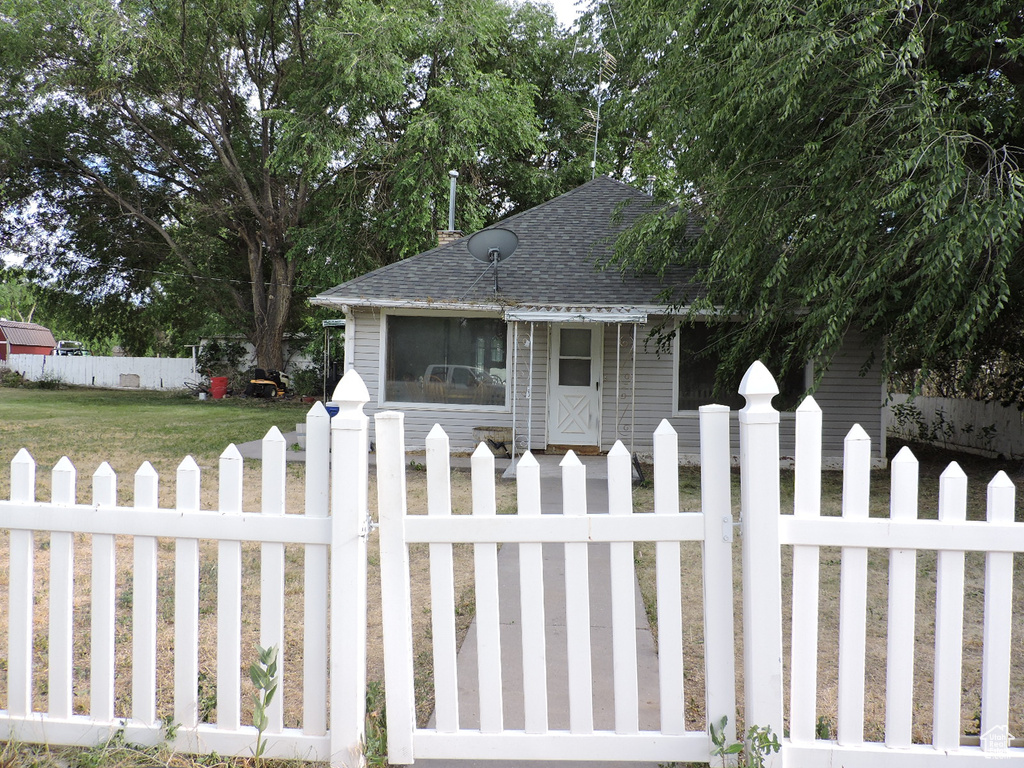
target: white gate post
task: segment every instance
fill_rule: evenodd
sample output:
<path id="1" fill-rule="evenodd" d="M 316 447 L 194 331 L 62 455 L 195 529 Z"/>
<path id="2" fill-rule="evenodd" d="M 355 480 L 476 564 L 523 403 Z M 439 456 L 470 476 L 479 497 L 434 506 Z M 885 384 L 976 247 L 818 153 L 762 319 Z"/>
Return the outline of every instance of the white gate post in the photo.
<path id="1" fill-rule="evenodd" d="M 741 382 L 739 392 L 747 401 L 739 413 L 740 435 L 743 611 L 745 726 L 769 727 L 780 739 L 783 732 L 781 557 L 779 539 L 780 492 L 779 452 L 779 414 L 771 405 L 772 398 L 779 390 L 771 374 L 759 360 L 748 369 Z M 782 764 L 775 755 L 774 765 Z"/>
<path id="2" fill-rule="evenodd" d="M 367 588 L 366 583 L 366 538 L 368 534 L 368 420 L 362 408 L 370 399 L 366 386 L 354 369 L 349 369 L 339 383 L 333 397 L 340 410 L 331 423 L 332 453 L 330 587 L 330 733 L 331 765 L 358 768 L 365 763 L 363 752 L 365 709 Z"/>

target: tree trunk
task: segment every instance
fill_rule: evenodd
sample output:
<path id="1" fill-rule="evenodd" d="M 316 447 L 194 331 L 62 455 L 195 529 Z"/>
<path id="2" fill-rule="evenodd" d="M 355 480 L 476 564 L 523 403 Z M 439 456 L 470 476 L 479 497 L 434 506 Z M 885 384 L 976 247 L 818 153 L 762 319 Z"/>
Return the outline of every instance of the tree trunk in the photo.
<path id="1" fill-rule="evenodd" d="M 285 366 L 284 353 L 284 337 L 291 316 L 295 267 L 284 256 L 284 248 L 278 246 L 276 253 L 268 254 L 258 243 L 250 251 L 249 258 L 253 304 L 253 323 L 250 340 L 255 348 L 257 366 L 266 370 L 283 370 Z M 269 282 L 264 282 L 262 265 L 264 257 L 271 261 L 271 273 Z"/>

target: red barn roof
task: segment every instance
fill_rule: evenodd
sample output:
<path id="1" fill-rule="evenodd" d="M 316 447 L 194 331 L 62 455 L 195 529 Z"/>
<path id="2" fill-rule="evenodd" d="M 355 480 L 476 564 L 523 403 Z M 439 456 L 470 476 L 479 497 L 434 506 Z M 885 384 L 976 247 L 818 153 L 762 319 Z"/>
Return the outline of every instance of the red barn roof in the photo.
<path id="1" fill-rule="evenodd" d="M 12 345 L 24 346 L 47 347 L 53 348 L 57 345 L 52 332 L 44 326 L 32 323 L 18 322 L 0 319 L 0 337 L 5 338 Z"/>

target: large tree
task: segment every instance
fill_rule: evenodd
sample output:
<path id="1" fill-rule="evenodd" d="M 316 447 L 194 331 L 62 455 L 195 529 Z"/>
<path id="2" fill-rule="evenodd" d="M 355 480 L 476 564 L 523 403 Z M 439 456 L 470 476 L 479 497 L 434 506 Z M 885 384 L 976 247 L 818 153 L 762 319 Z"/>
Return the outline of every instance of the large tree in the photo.
<path id="1" fill-rule="evenodd" d="M 650 121 L 651 137 L 665 165 L 660 182 L 679 205 L 647 221 L 619 245 L 623 261 L 655 267 L 677 261 L 697 266 L 706 294 L 693 300 L 693 308 L 741 321 L 724 327 L 718 341 L 734 371 L 770 349 L 792 364 L 812 357 L 827 362 L 848 330 L 859 329 L 886 346 L 886 366 L 936 367 L 957 359 L 965 376 L 1021 342 L 1024 320 L 1024 12 L 1015 0 L 862 2 L 763 0 L 619 0 L 607 5 L 618 17 L 605 16 L 608 44 L 619 47 L 620 74 L 628 80 L 631 106 Z M 704 231 L 696 240 L 684 237 L 696 217 Z"/>
<path id="2" fill-rule="evenodd" d="M 120 325 L 122 338 L 145 336 L 139 314 L 158 304 L 165 320 L 177 312 L 218 318 L 223 330 L 244 333 L 255 346 L 262 367 L 281 367 L 283 335 L 293 327 L 309 293 L 427 247 L 446 210 L 447 169 L 462 172 L 460 226 L 476 227 L 531 198 L 544 171 L 545 136 L 537 112 L 544 67 L 555 63 L 569 44 L 548 11 L 491 0 L 409 0 L 395 4 L 352 0 L 8 0 L 0 17 L 0 240 L 24 257 L 27 268 L 76 308 Z M 510 53 L 531 51 L 530 64 Z"/>

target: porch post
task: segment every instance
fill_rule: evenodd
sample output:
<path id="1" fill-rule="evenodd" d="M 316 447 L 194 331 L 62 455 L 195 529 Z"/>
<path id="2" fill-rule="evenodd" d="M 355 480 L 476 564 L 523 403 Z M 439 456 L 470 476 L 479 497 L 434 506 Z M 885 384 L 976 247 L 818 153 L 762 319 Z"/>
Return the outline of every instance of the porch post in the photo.
<path id="1" fill-rule="evenodd" d="M 532 414 L 533 410 L 532 403 L 533 372 L 534 362 L 534 337 L 535 323 L 531 320 L 530 325 L 529 348 L 530 349 L 529 360 L 528 379 L 526 387 L 526 395 L 528 403 L 527 442 L 526 450 L 533 451 L 532 438 Z"/>
<path id="2" fill-rule="evenodd" d="M 505 475 L 510 477 L 515 475 L 517 459 L 517 410 L 518 388 L 518 354 L 519 338 L 518 333 L 519 329 L 518 320 L 513 320 L 512 369 L 512 384 L 511 388 L 512 400 L 512 460 Z"/>

